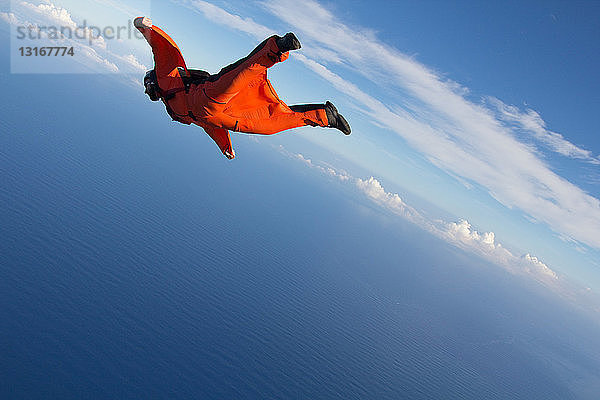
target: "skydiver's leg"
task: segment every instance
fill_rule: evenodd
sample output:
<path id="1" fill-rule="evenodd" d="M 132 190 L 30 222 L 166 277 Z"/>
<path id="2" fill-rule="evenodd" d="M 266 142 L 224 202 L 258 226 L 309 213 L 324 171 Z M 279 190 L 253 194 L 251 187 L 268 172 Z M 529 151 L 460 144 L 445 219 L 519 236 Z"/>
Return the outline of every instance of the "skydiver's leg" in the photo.
<path id="1" fill-rule="evenodd" d="M 246 57 L 224 68 L 215 76 L 215 80 L 204 85 L 204 93 L 211 101 L 213 109 L 209 111 L 216 113 L 222 111 L 224 105 L 243 89 L 247 87 L 251 82 L 262 77 L 266 70 L 278 62 L 286 60 L 289 56 L 289 51 L 282 52 L 277 44 L 278 36 L 274 35 L 261 43 Z"/>
<path id="2" fill-rule="evenodd" d="M 323 110 L 325 110 L 325 104 L 302 104 L 300 105 L 292 105 L 288 107 L 293 111 L 298 112 L 303 112 L 322 109 Z"/>
<path id="3" fill-rule="evenodd" d="M 309 109 L 301 112 L 286 112 L 276 113 L 264 118 L 260 119 L 240 117 L 234 117 L 230 115 L 222 113 L 208 117 L 206 121 L 212 125 L 232 131 L 254 134 L 271 135 L 289 129 L 305 126 L 315 126 L 328 127 L 329 125 L 326 112 L 322 104 L 320 108 Z"/>
<path id="4" fill-rule="evenodd" d="M 293 111 L 298 112 L 307 112 L 311 110 L 323 110 L 326 115 L 326 121 L 328 121 L 327 127 L 338 129 L 346 135 L 351 135 L 351 128 L 345 118 L 340 114 L 335 106 L 330 102 L 328 101 L 324 104 L 315 104 L 293 105 L 288 107 Z"/>
<path id="5" fill-rule="evenodd" d="M 339 113 L 337 109 L 331 102 L 328 101 L 324 104 L 309 104 L 286 106 L 293 113 L 285 112 L 281 112 L 281 107 L 275 108 L 274 114 L 269 119 L 261 121 L 260 127 L 254 129 L 253 133 L 271 134 L 295 127 L 310 125 L 311 126 L 318 126 L 338 129 L 346 135 L 351 135 L 351 127 L 343 116 Z M 294 118 L 302 120 L 303 124 L 292 126 L 294 122 Z M 286 128 L 286 124 L 291 124 Z"/>

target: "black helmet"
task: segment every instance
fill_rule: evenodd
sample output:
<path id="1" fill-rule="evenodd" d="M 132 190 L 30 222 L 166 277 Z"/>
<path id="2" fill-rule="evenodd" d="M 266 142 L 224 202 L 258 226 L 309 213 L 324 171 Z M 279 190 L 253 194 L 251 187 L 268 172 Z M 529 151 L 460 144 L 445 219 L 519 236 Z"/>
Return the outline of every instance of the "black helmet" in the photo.
<path id="1" fill-rule="evenodd" d="M 147 72 L 144 78 L 145 93 L 149 96 L 152 101 L 156 101 L 160 100 L 160 89 L 157 81 L 156 72 L 154 69 Z"/>

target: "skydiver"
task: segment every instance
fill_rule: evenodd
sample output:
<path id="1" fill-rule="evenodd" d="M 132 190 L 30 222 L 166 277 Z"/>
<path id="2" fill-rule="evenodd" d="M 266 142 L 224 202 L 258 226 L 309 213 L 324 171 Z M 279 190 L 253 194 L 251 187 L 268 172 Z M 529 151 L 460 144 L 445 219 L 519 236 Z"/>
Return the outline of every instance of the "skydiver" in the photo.
<path id="1" fill-rule="evenodd" d="M 267 68 L 287 59 L 290 51 L 301 48 L 301 44 L 293 33 L 288 33 L 282 37 L 275 35 L 264 40 L 246 57 L 222 69 L 219 73 L 212 75 L 205 71 L 188 69 L 181 53 L 173 39 L 158 27 L 153 25 L 151 19 L 144 17 L 139 17 L 134 20 L 134 25 L 144 36 L 152 48 L 156 68 L 147 72 L 144 79 L 145 93 L 154 101 L 161 100 L 172 119 L 183 124 L 194 124 L 203 128 L 216 143 L 224 155 L 232 160 L 235 156 L 228 131 L 268 135 L 301 126 L 315 126 L 335 128 L 348 135 L 352 132 L 349 124 L 332 103 L 328 101 L 324 104 L 308 104 L 287 106 L 278 96 L 267 78 Z"/>

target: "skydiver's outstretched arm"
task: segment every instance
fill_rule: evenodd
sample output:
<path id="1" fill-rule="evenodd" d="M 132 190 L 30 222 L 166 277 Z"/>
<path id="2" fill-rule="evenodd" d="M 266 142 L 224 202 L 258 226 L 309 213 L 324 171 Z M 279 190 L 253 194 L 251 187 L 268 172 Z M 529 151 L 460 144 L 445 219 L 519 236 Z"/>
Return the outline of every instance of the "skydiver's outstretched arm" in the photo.
<path id="1" fill-rule="evenodd" d="M 215 142 L 222 152 L 227 158 L 231 159 L 235 158 L 235 155 L 228 130 L 223 128 L 203 127 L 206 132 Z"/>
<path id="2" fill-rule="evenodd" d="M 226 104 L 241 91 L 247 88 L 249 84 L 257 79 L 262 79 L 268 68 L 279 62 L 285 61 L 289 56 L 289 51 L 301 48 L 300 42 L 291 32 L 282 37 L 275 35 L 266 39 L 261 43 L 247 56 L 221 69 L 219 73 L 213 76 L 205 88 L 205 93 L 215 104 Z"/>
<path id="3" fill-rule="evenodd" d="M 155 64 L 155 68 L 159 87 L 163 90 L 169 90 L 182 85 L 182 82 L 175 68 L 182 67 L 187 70 L 186 64 L 180 50 L 172 38 L 160 28 L 153 25 L 151 20 L 146 17 L 139 17 L 134 20 L 134 25 L 143 35 L 152 48 Z"/>

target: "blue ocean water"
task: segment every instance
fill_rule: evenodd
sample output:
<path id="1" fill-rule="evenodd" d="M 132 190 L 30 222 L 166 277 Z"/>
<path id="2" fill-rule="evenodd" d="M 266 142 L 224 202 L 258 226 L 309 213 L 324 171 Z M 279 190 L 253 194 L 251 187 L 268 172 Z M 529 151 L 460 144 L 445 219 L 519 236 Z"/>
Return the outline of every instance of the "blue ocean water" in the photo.
<path id="1" fill-rule="evenodd" d="M 91 76 L 1 76 L 0 83 L 10 99 L 0 113 L 0 398 L 113 398 L 228 399 L 232 398 L 383 399 L 597 399 L 600 371 L 598 328 L 556 297 L 380 212 L 348 190 L 281 156 L 264 137 L 257 142 L 235 137 L 239 159 L 228 163 L 201 131 L 172 124 L 157 106 L 110 78 Z"/>

